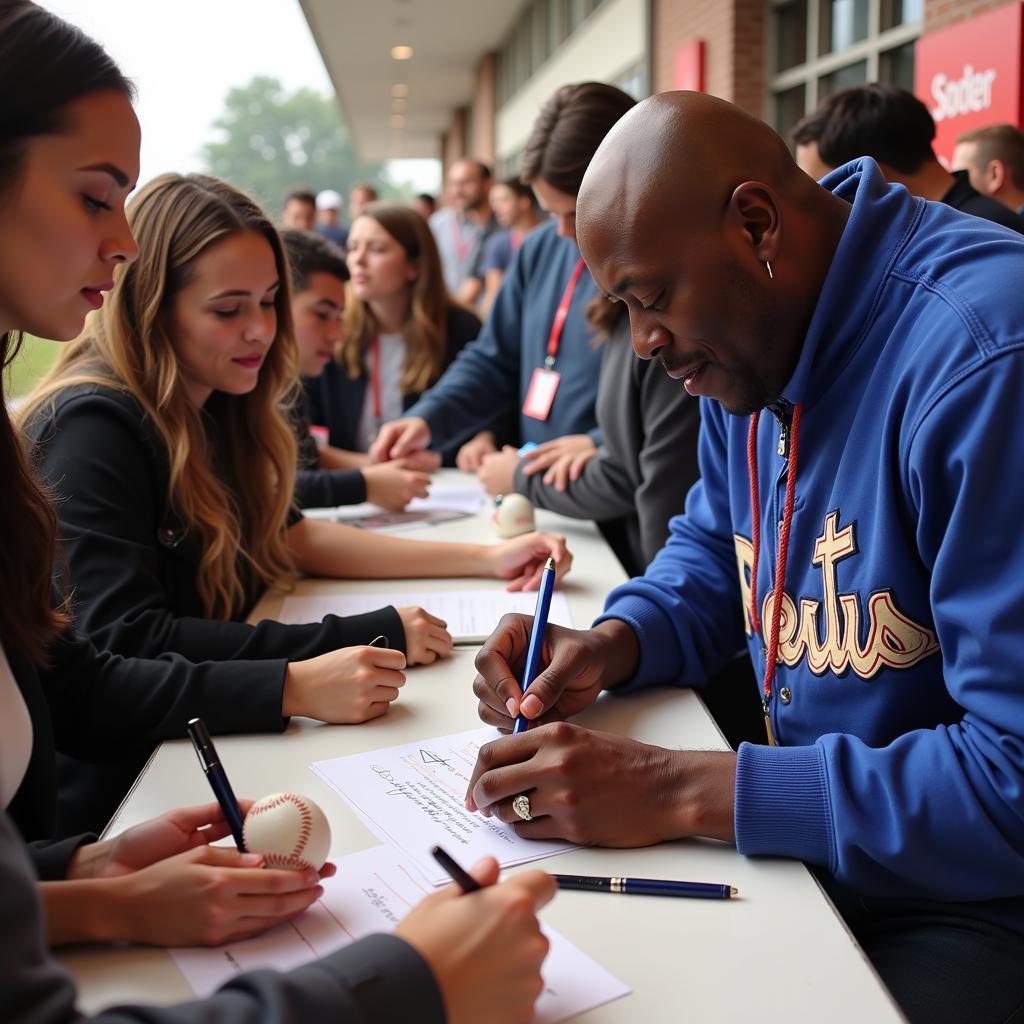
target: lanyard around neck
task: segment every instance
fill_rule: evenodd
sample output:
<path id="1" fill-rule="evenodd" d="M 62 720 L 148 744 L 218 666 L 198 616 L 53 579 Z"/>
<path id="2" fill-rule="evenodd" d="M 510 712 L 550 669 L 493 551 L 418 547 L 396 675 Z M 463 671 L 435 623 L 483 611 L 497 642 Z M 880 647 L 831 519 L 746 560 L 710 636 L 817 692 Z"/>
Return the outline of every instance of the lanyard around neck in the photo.
<path id="1" fill-rule="evenodd" d="M 549 369 L 553 368 L 559 350 L 561 338 L 564 326 L 576 287 L 585 265 L 584 260 L 580 257 L 570 277 L 554 317 L 550 330 L 545 367 Z"/>

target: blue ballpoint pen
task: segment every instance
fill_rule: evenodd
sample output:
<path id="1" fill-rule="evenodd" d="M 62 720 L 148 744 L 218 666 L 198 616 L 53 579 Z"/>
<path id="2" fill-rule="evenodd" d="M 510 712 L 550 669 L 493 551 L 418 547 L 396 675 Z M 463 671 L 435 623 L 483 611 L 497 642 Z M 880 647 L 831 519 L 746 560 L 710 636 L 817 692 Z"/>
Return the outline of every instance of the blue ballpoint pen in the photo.
<path id="1" fill-rule="evenodd" d="M 521 689 L 524 693 L 537 675 L 556 574 L 554 560 L 550 557 L 545 564 L 538 593 L 538 597 L 525 664 L 521 681 Z M 518 734 L 528 729 L 529 721 L 520 713 L 516 719 L 512 734 Z"/>
<path id="2" fill-rule="evenodd" d="M 195 718 L 188 722 L 187 729 L 204 772 L 232 833 L 237 849 L 241 852 L 246 852 L 243 834 L 243 818 L 231 785 L 221 764 L 212 740 L 203 719 Z"/>

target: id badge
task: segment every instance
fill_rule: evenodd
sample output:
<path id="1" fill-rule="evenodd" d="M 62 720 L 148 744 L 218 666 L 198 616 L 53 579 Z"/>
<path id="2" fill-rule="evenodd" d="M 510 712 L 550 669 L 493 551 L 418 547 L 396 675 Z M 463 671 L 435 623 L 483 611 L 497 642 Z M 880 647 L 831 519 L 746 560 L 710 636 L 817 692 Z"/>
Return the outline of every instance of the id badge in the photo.
<path id="1" fill-rule="evenodd" d="M 560 382 L 560 374 L 556 371 L 541 367 L 535 369 L 522 409 L 524 415 L 544 422 L 548 417 Z"/>

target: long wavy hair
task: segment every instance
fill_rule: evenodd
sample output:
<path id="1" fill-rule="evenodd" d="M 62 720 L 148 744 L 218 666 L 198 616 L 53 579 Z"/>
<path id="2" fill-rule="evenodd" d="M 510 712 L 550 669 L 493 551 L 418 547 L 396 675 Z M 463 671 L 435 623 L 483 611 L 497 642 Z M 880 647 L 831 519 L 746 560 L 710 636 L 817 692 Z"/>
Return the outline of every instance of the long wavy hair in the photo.
<path id="1" fill-rule="evenodd" d="M 374 201 L 359 216 L 372 218 L 402 246 L 408 260 L 417 267 L 417 277 L 410 285 L 410 304 L 402 332 L 407 350 L 401 385 L 402 394 L 421 393 L 442 374 L 447 343 L 448 310 L 455 305 L 445 286 L 442 267 L 435 240 L 425 220 L 408 206 Z M 344 336 L 335 353 L 336 360 L 345 367 L 351 380 L 362 376 L 365 353 L 379 332 L 379 325 L 370 305 L 355 296 L 350 287 L 343 319 Z"/>
<path id="2" fill-rule="evenodd" d="M 3 206 L 15 195 L 22 176 L 27 147 L 33 138 L 66 131 L 68 105 L 94 92 L 113 90 L 132 99 L 135 90 L 102 48 L 78 29 L 27 0 L 0 0 L 0 94 L 5 98 L 0 108 L 0 233 Z M 70 621 L 64 604 L 55 605 L 51 575 L 57 553 L 57 519 L 48 495 L 35 479 L 10 419 L 5 402 L 0 398 L 0 479 L 5 484 L 0 511 L 0 639 L 8 653 L 17 653 L 40 665 L 46 663 L 48 647 Z M 19 331 L 0 332 L 0 366 L 5 372 L 22 342 Z"/>
<path id="3" fill-rule="evenodd" d="M 201 548 L 197 587 L 207 616 L 226 619 L 242 612 L 248 597 L 241 569 L 244 562 L 264 585 L 294 568 L 284 536 L 296 471 L 296 443 L 284 411 L 294 401 L 297 383 L 297 357 L 290 310 L 289 268 L 279 236 L 258 204 L 228 184 L 211 176 L 165 174 L 151 181 L 128 206 L 127 219 L 141 251 L 136 263 L 114 268 L 115 287 L 107 303 L 89 318 L 82 336 L 64 348 L 56 363 L 19 412 L 21 422 L 44 415 L 62 390 L 93 382 L 118 389 L 137 399 L 162 439 L 169 460 L 169 504 Z M 197 261 L 215 244 L 245 231 L 264 236 L 273 250 L 280 285 L 274 298 L 278 328 L 254 389 L 241 397 L 215 392 L 200 411 L 187 396 L 176 353 L 172 327 L 174 299 L 192 278 Z M 211 418 L 218 448 L 211 459 L 206 418 Z"/>

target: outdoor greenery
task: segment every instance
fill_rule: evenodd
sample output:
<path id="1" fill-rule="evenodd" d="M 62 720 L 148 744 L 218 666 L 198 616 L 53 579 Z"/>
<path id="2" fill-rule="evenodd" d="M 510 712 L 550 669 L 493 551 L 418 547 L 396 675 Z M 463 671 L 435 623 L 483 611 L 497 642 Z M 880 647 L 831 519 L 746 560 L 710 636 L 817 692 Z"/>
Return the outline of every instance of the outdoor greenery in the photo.
<path id="1" fill-rule="evenodd" d="M 213 125 L 221 137 L 205 146 L 201 155 L 208 172 L 225 179 L 252 195 L 276 218 L 284 195 L 291 188 L 303 186 L 315 192 L 331 187 L 346 197 L 351 186 L 361 181 L 373 184 L 383 196 L 405 200 L 411 197 L 388 181 L 383 164 L 359 160 L 334 98 L 306 88 L 288 94 L 277 79 L 259 75 L 244 86 L 230 90 L 226 98 L 223 112 Z"/>
<path id="2" fill-rule="evenodd" d="M 59 351 L 59 343 L 40 339 L 25 334 L 19 353 L 6 370 L 3 392 L 9 398 L 18 398 L 27 393 L 42 376 L 54 361 Z"/>

